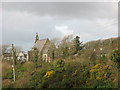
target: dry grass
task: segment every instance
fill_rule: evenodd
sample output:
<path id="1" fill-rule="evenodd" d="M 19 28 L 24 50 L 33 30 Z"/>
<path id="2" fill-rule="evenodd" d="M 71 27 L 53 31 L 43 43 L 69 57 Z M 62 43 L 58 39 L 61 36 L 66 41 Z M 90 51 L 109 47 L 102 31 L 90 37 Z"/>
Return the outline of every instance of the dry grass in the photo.
<path id="1" fill-rule="evenodd" d="M 2 81 L 2 84 L 3 88 L 7 88 L 11 86 L 12 86 L 13 81 L 9 79 L 6 79 Z"/>
<path id="2" fill-rule="evenodd" d="M 29 80 L 30 76 L 30 73 L 29 72 L 25 72 L 24 75 L 17 80 L 16 81 L 14 87 L 16 88 L 29 88 L 27 87 L 28 85 Z"/>
<path id="3" fill-rule="evenodd" d="M 12 69 L 12 66 L 8 63 L 7 62 L 3 62 L 2 65 L 2 76 L 5 77 L 6 77 L 7 73 L 8 70 Z"/>

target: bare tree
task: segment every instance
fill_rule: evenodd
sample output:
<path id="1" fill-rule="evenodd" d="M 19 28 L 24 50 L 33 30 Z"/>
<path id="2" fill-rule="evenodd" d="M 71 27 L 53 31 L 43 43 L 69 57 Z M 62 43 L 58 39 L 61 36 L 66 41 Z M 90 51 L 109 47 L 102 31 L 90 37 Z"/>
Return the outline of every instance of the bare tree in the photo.
<path id="1" fill-rule="evenodd" d="M 57 55 L 58 53 L 59 57 L 67 58 L 65 57 L 69 56 L 70 51 L 69 53 L 69 51 L 72 39 L 73 39 L 73 35 L 67 35 L 69 36 L 65 36 L 62 40 L 58 46 Z"/>
<path id="2" fill-rule="evenodd" d="M 20 46 L 15 46 L 16 53 L 20 53 L 22 50 Z"/>
<path id="3" fill-rule="evenodd" d="M 6 53 L 7 52 L 12 53 L 12 47 L 10 45 L 6 44 L 4 45 L 2 45 L 2 54 Z M 16 46 L 14 47 L 16 51 L 16 53 L 22 52 L 20 51 L 22 50 L 20 46 Z"/>
<path id="4" fill-rule="evenodd" d="M 58 45 L 59 45 L 61 40 L 59 39 L 61 38 L 54 38 L 51 40 L 52 44 L 53 42 L 55 46 L 58 47 Z"/>
<path id="5" fill-rule="evenodd" d="M 10 52 L 9 47 L 10 49 L 10 45 L 6 44 L 4 45 L 2 45 L 2 54 L 4 54 L 6 52 Z"/>

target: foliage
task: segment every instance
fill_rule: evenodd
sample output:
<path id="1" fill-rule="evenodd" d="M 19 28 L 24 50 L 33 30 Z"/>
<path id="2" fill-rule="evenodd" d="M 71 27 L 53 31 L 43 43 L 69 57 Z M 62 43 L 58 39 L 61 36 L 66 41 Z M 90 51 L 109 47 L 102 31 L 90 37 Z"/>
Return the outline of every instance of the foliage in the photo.
<path id="1" fill-rule="evenodd" d="M 16 74 L 17 78 L 16 83 L 14 86 L 11 87 L 21 87 L 38 88 L 113 88 L 114 86 L 110 78 L 112 73 L 111 71 L 111 67 L 107 65 L 97 64 L 93 66 L 89 66 L 84 64 L 81 64 L 77 62 L 72 62 L 66 63 L 63 59 L 62 61 L 61 59 L 51 63 L 42 63 L 41 68 L 39 68 L 35 69 L 34 65 L 31 65 L 34 63 L 29 63 L 29 66 L 28 63 L 22 64 L 24 65 L 19 64 L 17 68 Z M 26 80 L 24 83 L 23 80 Z"/>
<path id="2" fill-rule="evenodd" d="M 114 49 L 111 55 L 111 60 L 112 60 L 116 63 L 119 68 L 120 68 L 120 49 L 116 49 L 115 51 Z"/>
<path id="3" fill-rule="evenodd" d="M 11 45 L 7 44 L 3 45 L 2 44 L 2 48 L 1 47 L 0 49 L 3 49 L 1 50 L 2 52 L 2 54 L 8 53 L 12 53 L 12 49 Z M 16 46 L 14 47 L 17 53 L 21 52 L 21 47 L 20 46 Z"/>
<path id="4" fill-rule="evenodd" d="M 86 84 L 91 87 L 94 88 L 113 88 L 113 84 L 111 79 L 110 81 L 111 71 L 111 70 L 110 66 L 104 66 L 100 64 L 97 64 L 93 66 L 90 68 L 90 77 L 87 82 Z"/>
<path id="5" fill-rule="evenodd" d="M 81 43 L 79 39 L 81 38 L 78 36 L 76 36 L 73 41 L 74 42 L 75 50 L 74 54 L 76 54 L 78 51 L 82 49 L 82 41 Z"/>
<path id="6" fill-rule="evenodd" d="M 47 70 L 42 68 L 42 69 L 36 72 L 34 72 L 29 80 L 28 86 L 30 87 L 28 88 L 37 88 L 39 84 L 41 84 L 42 77 L 44 76 Z"/>
<path id="7" fill-rule="evenodd" d="M 68 50 L 68 46 L 64 47 L 63 50 L 62 55 L 63 53 L 62 57 L 64 58 L 68 57 L 69 53 Z"/>
<path id="8" fill-rule="evenodd" d="M 66 68 L 64 68 L 65 62 L 66 61 L 64 61 L 60 59 L 61 60 L 57 60 L 54 65 L 54 68 L 52 68 L 56 71 L 61 72 Z"/>
<path id="9" fill-rule="evenodd" d="M 11 50 L 9 49 L 10 45 L 2 45 L 2 54 L 7 53 L 5 52 L 9 52 L 10 54 Z"/>
<path id="10" fill-rule="evenodd" d="M 89 44 L 85 47 L 85 49 L 80 50 L 80 54 L 79 54 L 76 56 L 72 55 L 74 54 L 69 54 L 70 56 L 65 58 L 64 60 L 60 58 L 56 59 L 56 57 L 53 62 L 48 63 L 42 62 L 37 64 L 41 66 L 38 68 L 34 68 L 36 67 L 35 62 L 27 62 L 23 64 L 19 65 L 18 63 L 16 66 L 17 70 L 16 71 L 16 81 L 17 82 L 13 83 L 13 78 L 8 76 L 12 71 L 8 71 L 11 69 L 11 65 L 7 65 L 7 64 L 3 67 L 4 69 L 3 74 L 5 78 L 3 78 L 3 87 L 11 88 L 16 87 L 14 88 L 20 87 L 24 88 L 26 87 L 35 89 L 33 88 L 116 88 L 119 81 L 117 83 L 117 74 L 118 74 L 117 70 L 112 61 L 110 61 L 110 57 L 109 57 L 111 50 L 115 49 L 115 46 L 116 48 L 118 44 L 112 43 L 117 41 L 112 41 L 110 45 L 109 45 L 108 41 L 107 41 L 100 43 L 100 41 L 96 41 Z M 113 51 L 111 55 L 111 60 L 112 60 L 117 63 L 118 63 L 119 59 L 119 52 L 117 51 Z M 72 43 L 68 42 L 70 43 L 67 42 L 68 49 L 68 53 L 69 53 L 74 52 L 72 51 L 70 52 L 70 48 L 71 49 L 69 45 Z M 62 50 L 61 48 L 65 47 L 65 44 L 62 44 L 60 48 L 58 47 L 61 54 Z M 100 56 L 101 54 L 106 53 L 106 55 L 102 57 Z M 93 55 L 91 55 L 91 54 L 95 48 L 95 51 Z M 100 50 L 101 44 L 103 49 L 103 50 L 100 51 Z M 90 57 L 92 57 L 91 61 L 90 62 Z M 93 63 L 95 64 L 91 64 L 91 62 Z M 101 62 L 105 61 L 104 62 L 104 63 Z M 116 87 L 115 85 L 116 83 Z"/>

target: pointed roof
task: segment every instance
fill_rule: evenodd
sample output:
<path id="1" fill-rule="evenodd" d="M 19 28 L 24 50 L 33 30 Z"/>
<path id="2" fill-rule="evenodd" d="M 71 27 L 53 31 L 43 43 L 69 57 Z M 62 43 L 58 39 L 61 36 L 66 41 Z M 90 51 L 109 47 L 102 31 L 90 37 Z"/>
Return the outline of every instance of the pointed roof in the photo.
<path id="1" fill-rule="evenodd" d="M 44 47 L 44 46 L 49 39 L 44 39 L 40 40 L 37 40 L 37 41 L 33 47 L 33 48 L 37 48 L 40 52 Z"/>

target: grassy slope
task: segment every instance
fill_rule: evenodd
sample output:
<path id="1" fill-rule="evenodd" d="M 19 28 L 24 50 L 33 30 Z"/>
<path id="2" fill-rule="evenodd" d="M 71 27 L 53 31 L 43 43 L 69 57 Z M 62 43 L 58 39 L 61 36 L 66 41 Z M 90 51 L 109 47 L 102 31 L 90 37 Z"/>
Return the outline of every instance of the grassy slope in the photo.
<path id="1" fill-rule="evenodd" d="M 101 40 L 93 41 L 89 42 L 85 44 L 85 49 L 79 52 L 79 55 L 75 56 L 71 56 L 65 59 L 66 63 L 72 64 L 71 65 L 71 71 L 72 69 L 73 68 L 78 67 L 78 69 L 80 64 L 84 64 L 88 65 L 88 68 L 90 65 L 91 67 L 94 61 L 97 65 L 97 63 L 102 63 L 103 65 L 103 62 L 101 62 L 101 58 L 100 55 L 102 54 L 106 54 L 106 58 L 102 60 L 106 61 L 104 62 L 105 66 L 106 64 L 113 65 L 113 62 L 110 61 L 110 53 L 111 53 L 113 49 L 117 49 L 118 47 L 118 39 L 116 38 L 112 38 L 110 42 L 110 39 L 108 39 L 100 41 Z M 11 76 L 12 72 L 11 74 L 11 69 L 12 69 L 10 64 L 6 62 L 3 62 L 2 68 L 3 70 L 3 87 L 14 87 L 18 88 L 23 87 L 29 87 L 28 83 L 29 83 L 30 78 L 34 76 L 32 75 L 36 75 L 37 78 L 37 74 L 38 72 L 38 76 L 42 77 L 39 74 L 39 72 L 42 72 L 43 75 L 44 75 L 46 71 L 50 70 L 53 66 L 51 64 L 47 63 L 40 64 L 39 68 L 35 69 L 35 64 L 32 62 L 27 62 L 22 65 L 17 65 L 16 76 L 17 76 L 16 78 L 16 82 L 14 83 L 12 79 L 13 77 Z M 111 80 L 113 77 L 114 82 L 117 83 L 117 79 L 116 74 L 117 73 L 116 68 L 113 68 L 112 71 L 116 73 L 112 75 Z M 93 53 L 93 50 L 96 49 L 95 53 Z M 101 52 L 100 48 L 104 48 L 103 49 Z M 53 61 L 52 63 L 54 63 Z M 41 71 L 45 71 L 43 72 Z"/>

